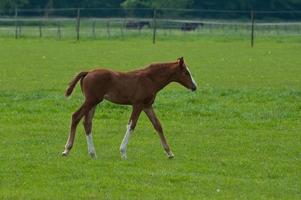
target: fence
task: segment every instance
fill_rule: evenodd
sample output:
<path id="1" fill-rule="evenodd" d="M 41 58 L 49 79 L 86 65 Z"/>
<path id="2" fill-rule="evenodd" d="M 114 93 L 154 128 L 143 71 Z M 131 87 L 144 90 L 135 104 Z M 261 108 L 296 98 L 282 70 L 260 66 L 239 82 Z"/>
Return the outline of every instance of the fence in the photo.
<path id="1" fill-rule="evenodd" d="M 249 38 L 253 47 L 255 37 L 268 36 L 301 36 L 301 11 L 240 11 L 218 10 L 171 9 L 132 9 L 110 8 L 103 9 L 99 8 L 70 8 L 68 9 L 26 9 L 0 10 L 0 37 L 55 37 L 59 39 L 64 38 L 75 38 L 78 40 L 81 38 L 102 38 L 136 36 L 148 36 L 155 44 L 157 36 L 168 37 L 173 36 L 204 35 L 215 36 L 213 35 L 232 36 Z"/>

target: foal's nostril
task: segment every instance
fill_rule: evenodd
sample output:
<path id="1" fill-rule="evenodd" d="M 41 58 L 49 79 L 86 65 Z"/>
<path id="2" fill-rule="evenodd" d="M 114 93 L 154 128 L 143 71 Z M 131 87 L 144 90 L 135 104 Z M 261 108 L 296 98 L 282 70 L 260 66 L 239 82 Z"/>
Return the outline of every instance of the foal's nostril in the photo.
<path id="1" fill-rule="evenodd" d="M 191 89 L 192 91 L 196 91 L 196 89 L 197 89 L 195 85 L 193 85 Z"/>

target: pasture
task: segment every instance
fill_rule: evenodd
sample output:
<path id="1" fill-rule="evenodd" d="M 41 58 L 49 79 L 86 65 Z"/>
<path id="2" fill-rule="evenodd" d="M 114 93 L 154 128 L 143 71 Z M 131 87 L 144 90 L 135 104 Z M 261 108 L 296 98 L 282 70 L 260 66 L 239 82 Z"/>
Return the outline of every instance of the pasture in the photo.
<path id="1" fill-rule="evenodd" d="M 0 199 L 301 199 L 301 193 L 301 60 L 301 46 L 300 39 L 292 39 L 288 41 L 263 39 L 251 49 L 248 40 L 200 38 L 195 37 L 182 40 L 175 38 L 161 40 L 154 46 L 149 40 L 142 37 L 137 39 L 82 40 L 77 42 L 73 40 L 38 39 L 22 38 L 18 40 L 0 37 Z M 69 131 L 71 115 L 84 100 L 78 86 L 69 100 L 64 97 L 64 92 L 68 82 L 80 71 L 102 66 L 122 71 L 138 68 L 155 61 L 167 61 L 174 60 L 183 55 L 199 87 L 195 94 L 174 83 L 159 93 L 154 106 L 176 159 L 168 160 L 161 147 L 159 137 L 143 112 L 128 146 L 128 160 L 120 160 L 119 146 L 124 135 L 131 108 L 104 102 L 99 105 L 96 111 L 93 127 L 93 136 L 98 159 L 93 160 L 89 157 L 82 124 L 79 125 L 73 149 L 68 157 L 61 156 Z"/>

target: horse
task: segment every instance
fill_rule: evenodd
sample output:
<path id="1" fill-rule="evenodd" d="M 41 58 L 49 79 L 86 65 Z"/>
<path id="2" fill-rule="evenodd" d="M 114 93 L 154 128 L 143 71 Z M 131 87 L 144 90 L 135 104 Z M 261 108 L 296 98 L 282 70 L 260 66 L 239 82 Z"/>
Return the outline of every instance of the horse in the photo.
<path id="1" fill-rule="evenodd" d="M 128 122 L 126 132 L 120 146 L 121 159 L 126 159 L 127 155 L 126 150 L 129 139 L 134 130 L 141 112 L 144 111 L 151 122 L 154 128 L 160 137 L 161 143 L 169 159 L 175 157 L 170 148 L 164 135 L 162 127 L 160 122 L 156 115 L 152 106 L 156 98 L 156 94 L 171 82 L 176 82 L 193 91 L 197 90 L 197 85 L 192 76 L 187 65 L 185 64 L 183 56 L 172 62 L 150 64 L 150 65 L 144 68 L 128 72 L 119 72 L 101 68 L 89 71 L 85 71 L 81 72 L 70 82 L 65 94 L 66 97 L 70 96 L 76 85 L 79 80 L 82 92 L 84 94 L 85 100 L 79 109 L 73 113 L 71 123 L 71 130 L 65 146 L 65 150 L 62 153 L 63 156 L 67 156 L 72 148 L 74 141 L 77 126 L 81 119 L 84 118 L 83 123 L 86 135 L 88 149 L 88 153 L 92 158 L 96 158 L 96 153 L 93 142 L 92 135 L 92 120 L 96 109 L 96 105 L 105 100 L 109 101 L 116 104 L 127 105 L 132 105 L 132 112 Z"/>
<path id="2" fill-rule="evenodd" d="M 126 28 L 129 29 L 136 29 L 140 30 L 146 26 L 149 28 L 150 26 L 150 22 L 144 21 L 130 21 L 126 23 Z"/>
<path id="3" fill-rule="evenodd" d="M 188 22 L 181 25 L 181 30 L 184 31 L 192 31 L 196 30 L 200 25 L 201 27 L 204 26 L 204 23 L 200 22 L 196 22 L 188 23 Z"/>

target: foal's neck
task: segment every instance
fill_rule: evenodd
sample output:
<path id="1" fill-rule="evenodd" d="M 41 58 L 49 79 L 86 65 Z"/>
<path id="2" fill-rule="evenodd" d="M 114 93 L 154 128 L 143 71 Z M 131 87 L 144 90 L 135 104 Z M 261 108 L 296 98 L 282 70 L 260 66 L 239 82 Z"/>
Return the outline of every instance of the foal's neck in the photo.
<path id="1" fill-rule="evenodd" d="M 159 63 L 157 64 L 151 64 L 148 68 L 147 73 L 151 80 L 153 80 L 156 92 L 157 92 L 162 89 L 171 82 L 175 80 L 173 80 L 173 75 L 174 75 L 177 69 L 176 67 L 177 63 Z"/>

